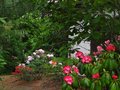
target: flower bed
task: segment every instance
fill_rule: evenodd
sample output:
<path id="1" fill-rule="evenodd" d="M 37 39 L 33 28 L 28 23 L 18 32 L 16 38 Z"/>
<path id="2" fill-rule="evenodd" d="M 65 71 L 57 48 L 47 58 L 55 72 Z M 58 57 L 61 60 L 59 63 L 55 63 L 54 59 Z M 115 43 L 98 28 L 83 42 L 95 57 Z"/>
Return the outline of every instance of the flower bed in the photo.
<path id="1" fill-rule="evenodd" d="M 41 79 L 42 77 L 42 75 L 47 75 L 52 73 L 52 74 L 56 75 L 56 78 L 63 78 L 63 82 L 62 89 L 65 90 L 75 90 L 81 87 L 81 85 L 83 89 L 90 90 L 119 90 L 120 88 L 120 54 L 116 51 L 118 51 L 116 46 L 109 41 L 111 40 L 106 40 L 105 43 L 99 46 L 97 46 L 97 51 L 92 54 L 88 55 L 84 55 L 84 53 L 80 51 L 76 51 L 75 55 L 76 57 L 76 59 L 68 58 L 55 58 L 53 54 L 45 54 L 45 51 L 41 49 L 35 51 L 32 55 L 27 57 L 26 64 L 21 64 L 18 66 L 16 68 L 15 73 L 16 71 L 18 75 L 19 73 L 20 78 L 26 80 L 25 78 L 29 78 L 28 79 L 32 78 L 32 80 L 37 79 L 37 74 Z M 20 67 L 19 71 L 18 68 L 18 67 Z"/>

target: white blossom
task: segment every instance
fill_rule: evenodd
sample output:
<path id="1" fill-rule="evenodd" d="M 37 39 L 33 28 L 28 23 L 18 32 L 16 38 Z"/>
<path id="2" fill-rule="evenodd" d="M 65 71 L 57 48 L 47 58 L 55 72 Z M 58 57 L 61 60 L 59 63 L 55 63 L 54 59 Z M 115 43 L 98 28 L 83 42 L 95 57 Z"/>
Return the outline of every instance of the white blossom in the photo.
<path id="1" fill-rule="evenodd" d="M 36 52 L 33 52 L 33 55 L 36 55 Z"/>
<path id="2" fill-rule="evenodd" d="M 37 50 L 42 54 L 44 54 L 46 52 L 42 49 Z"/>
<path id="3" fill-rule="evenodd" d="M 17 65 L 19 66 L 23 65 L 21 64 Z"/>
<path id="4" fill-rule="evenodd" d="M 38 58 L 40 58 L 40 56 L 38 55 L 35 56 Z"/>
<path id="5" fill-rule="evenodd" d="M 28 56 L 27 59 L 28 61 L 32 61 L 34 58 L 32 56 Z"/>
<path id="6" fill-rule="evenodd" d="M 49 61 L 49 64 L 52 64 L 53 61 L 51 61 L 53 60 Z"/>
<path id="7" fill-rule="evenodd" d="M 31 63 L 29 62 L 31 61 L 26 61 L 27 64 Z"/>
<path id="8" fill-rule="evenodd" d="M 25 64 L 23 62 L 22 65 L 23 66 L 25 67 Z"/>
<path id="9" fill-rule="evenodd" d="M 62 65 L 62 63 L 57 63 L 60 65 Z"/>
<path id="10" fill-rule="evenodd" d="M 54 57 L 54 55 L 52 54 L 47 54 L 47 57 L 52 58 L 50 57 Z"/>

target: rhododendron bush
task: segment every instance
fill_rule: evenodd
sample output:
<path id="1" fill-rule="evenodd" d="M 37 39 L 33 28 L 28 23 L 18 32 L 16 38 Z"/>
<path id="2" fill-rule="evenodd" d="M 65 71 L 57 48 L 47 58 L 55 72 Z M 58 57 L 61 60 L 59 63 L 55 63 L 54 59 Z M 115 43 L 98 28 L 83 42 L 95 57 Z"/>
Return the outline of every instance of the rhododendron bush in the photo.
<path id="1" fill-rule="evenodd" d="M 116 49 L 118 49 L 116 45 L 111 43 L 111 42 L 112 41 L 108 40 L 99 46 L 97 46 L 97 51 L 92 53 L 91 55 L 84 55 L 83 52 L 79 51 L 76 51 L 75 55 L 78 60 L 79 58 L 79 63 L 73 66 L 71 66 L 67 65 L 63 67 L 64 78 L 63 90 L 72 90 L 77 89 L 82 86 L 83 89 L 90 90 L 120 90 L 120 54 L 116 51 L 119 51 Z"/>

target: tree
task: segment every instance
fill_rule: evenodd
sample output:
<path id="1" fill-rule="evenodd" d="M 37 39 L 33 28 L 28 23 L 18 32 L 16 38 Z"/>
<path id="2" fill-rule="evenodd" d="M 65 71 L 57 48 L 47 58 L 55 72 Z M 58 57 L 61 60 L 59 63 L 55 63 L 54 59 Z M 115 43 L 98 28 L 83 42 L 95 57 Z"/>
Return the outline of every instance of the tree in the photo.
<path id="1" fill-rule="evenodd" d="M 120 25 L 120 8 L 119 10 L 120 1 L 118 0 L 81 0 L 58 0 L 58 2 L 55 2 L 55 0 L 52 1 L 48 3 L 44 9 L 44 13 L 48 13 L 47 14 L 54 23 L 58 22 L 58 23 L 63 25 L 64 28 L 59 32 L 63 32 L 62 33 L 61 35 L 65 36 L 66 40 L 66 42 L 69 41 L 68 36 L 69 35 L 77 34 L 78 36 L 72 41 L 77 42 L 75 41 L 79 42 L 84 39 L 91 41 L 91 45 L 92 51 L 95 51 L 95 48 L 92 48 L 99 44 L 103 42 L 104 40 L 108 39 L 113 40 L 116 34 L 120 34 L 120 29 L 119 31 Z M 75 27 L 71 33 L 70 26 L 75 25 L 80 27 L 77 30 Z M 80 23 L 77 23 L 78 20 Z M 81 22 L 83 24 L 80 24 Z M 79 30 L 82 29 L 82 31 Z M 63 34 L 64 33 L 66 34 Z"/>

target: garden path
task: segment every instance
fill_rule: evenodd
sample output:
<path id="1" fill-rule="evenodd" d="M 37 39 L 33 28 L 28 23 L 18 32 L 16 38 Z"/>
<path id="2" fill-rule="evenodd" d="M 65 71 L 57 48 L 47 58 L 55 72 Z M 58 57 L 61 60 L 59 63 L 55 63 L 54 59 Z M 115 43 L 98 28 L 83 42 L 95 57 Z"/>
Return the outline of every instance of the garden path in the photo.
<path id="1" fill-rule="evenodd" d="M 49 77 L 43 78 L 42 80 L 30 81 L 25 81 L 19 80 L 16 78 L 10 75 L 6 75 L 8 76 L 0 76 L 4 79 L 1 81 L 0 82 L 0 90 L 61 90 L 60 86 L 61 88 L 61 83 L 58 81 L 56 81 L 52 79 Z"/>

